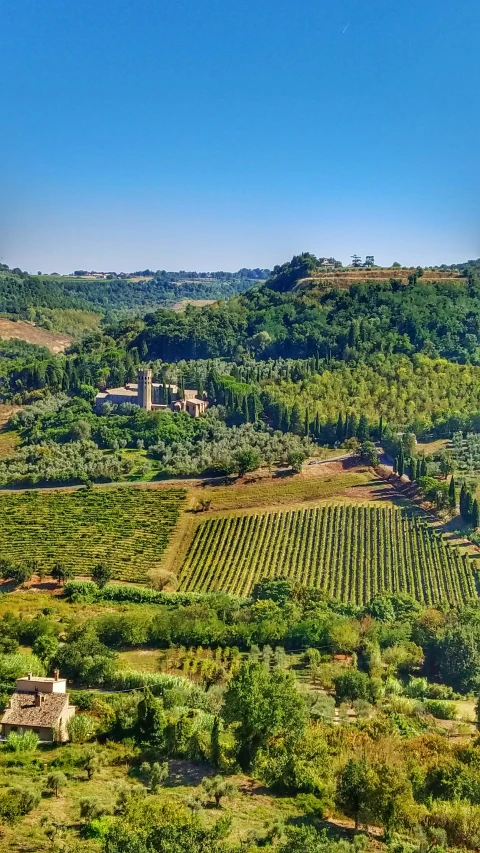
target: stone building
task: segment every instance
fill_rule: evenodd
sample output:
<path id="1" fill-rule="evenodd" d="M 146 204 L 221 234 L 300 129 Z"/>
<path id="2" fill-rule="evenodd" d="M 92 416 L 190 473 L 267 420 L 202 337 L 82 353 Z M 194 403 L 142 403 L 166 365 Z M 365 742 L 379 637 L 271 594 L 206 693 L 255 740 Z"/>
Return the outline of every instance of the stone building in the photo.
<path id="1" fill-rule="evenodd" d="M 66 679 L 60 678 L 59 671 L 55 670 L 53 678 L 37 677 L 30 673 L 25 677 L 17 679 L 15 691 L 10 698 L 1 720 L 1 737 L 6 739 L 11 732 L 23 733 L 31 730 L 37 734 L 41 742 L 64 742 L 68 740 L 67 722 L 75 715 L 75 707 L 69 704 L 69 697 L 66 691 Z"/>
<path id="2" fill-rule="evenodd" d="M 197 417 L 205 412 L 208 404 L 206 400 L 198 396 L 196 390 L 186 388 L 181 396 L 178 386 L 174 384 L 165 385 L 152 382 L 152 373 L 150 369 L 143 368 L 138 370 L 138 383 L 128 383 L 122 387 L 108 389 L 96 395 L 95 404 L 96 413 L 101 413 L 103 404 L 107 402 L 117 405 L 128 403 L 134 404 L 147 411 L 156 410 L 186 411 L 193 417 Z M 168 395 L 168 402 L 164 399 L 166 391 Z"/>

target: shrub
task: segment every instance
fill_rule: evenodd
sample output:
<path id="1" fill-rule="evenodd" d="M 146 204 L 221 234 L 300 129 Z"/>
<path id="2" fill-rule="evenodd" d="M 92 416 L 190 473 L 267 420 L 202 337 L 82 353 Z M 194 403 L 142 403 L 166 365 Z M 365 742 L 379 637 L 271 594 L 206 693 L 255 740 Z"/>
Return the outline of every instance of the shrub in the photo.
<path id="1" fill-rule="evenodd" d="M 0 818 L 6 822 L 13 823 L 18 819 L 31 811 L 38 805 L 40 798 L 39 793 L 34 789 L 30 787 L 24 787 L 16 786 L 8 789 L 0 795 Z"/>
<path id="2" fill-rule="evenodd" d="M 0 684 L 13 683 L 27 672 L 31 672 L 33 676 L 45 676 L 45 666 L 35 655 L 27 653 L 16 653 L 14 654 L 0 654 Z"/>
<path id="3" fill-rule="evenodd" d="M 84 743 L 89 740 L 94 736 L 96 728 L 94 720 L 86 714 L 82 713 L 83 714 L 77 714 L 68 721 L 67 726 L 69 736 L 72 743 Z"/>
<path id="4" fill-rule="evenodd" d="M 208 797 L 213 799 L 217 808 L 220 807 L 222 798 L 231 798 L 237 790 L 235 784 L 230 780 L 225 780 L 222 776 L 218 775 L 214 777 L 205 777 L 202 781 L 202 787 Z"/>
<path id="5" fill-rule="evenodd" d="M 369 701 L 373 699 L 370 680 L 365 673 L 355 670 L 351 670 L 340 674 L 334 678 L 335 693 L 337 704 L 345 702 L 352 702 L 358 699 L 363 699 Z"/>
<path id="6" fill-rule="evenodd" d="M 424 707 L 426 711 L 437 719 L 446 720 L 456 720 L 458 715 L 456 707 L 453 705 L 444 701 L 432 699 L 424 701 Z"/>
<path id="7" fill-rule="evenodd" d="M 67 778 L 63 772 L 59 771 L 55 771 L 48 774 L 46 785 L 47 785 L 47 790 L 55 794 L 56 797 L 59 797 L 60 793 L 64 790 L 67 785 Z"/>
<path id="8" fill-rule="evenodd" d="M 6 741 L 6 747 L 9 751 L 16 752 L 33 752 L 37 748 L 39 741 L 39 736 L 34 732 L 28 730 L 22 733 L 10 732 Z"/>

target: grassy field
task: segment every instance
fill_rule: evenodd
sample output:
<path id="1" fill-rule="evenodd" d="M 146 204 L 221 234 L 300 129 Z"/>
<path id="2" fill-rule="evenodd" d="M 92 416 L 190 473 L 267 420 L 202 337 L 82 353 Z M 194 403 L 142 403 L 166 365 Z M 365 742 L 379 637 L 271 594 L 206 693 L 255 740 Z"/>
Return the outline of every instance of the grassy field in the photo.
<path id="1" fill-rule="evenodd" d="M 425 603 L 448 601 L 453 604 L 466 601 L 476 596 L 474 574 L 470 560 L 419 520 L 396 508 L 379 505 L 350 505 L 338 503 L 307 509 L 208 519 L 198 527 L 180 573 L 180 588 L 189 591 L 212 591 L 217 589 L 246 597 L 256 582 L 263 578 L 285 575 L 307 586 L 314 586 L 345 602 L 363 604 L 379 592 L 405 592 Z"/>
<path id="2" fill-rule="evenodd" d="M 237 509 L 278 504 L 293 504 L 297 502 L 315 501 L 346 493 L 354 494 L 354 490 L 359 487 L 367 487 L 383 486 L 383 481 L 374 480 L 370 471 L 366 469 L 359 469 L 320 477 L 305 477 L 249 478 L 240 484 L 234 482 L 226 486 L 199 486 L 194 491 L 194 497 L 197 501 L 204 500 L 211 501 L 211 510 Z"/>
<path id="3" fill-rule="evenodd" d="M 47 838 L 40 820 L 46 816 L 68 831 L 68 840 L 85 853 L 99 853 L 101 845 L 98 839 L 88 839 L 80 817 L 80 799 L 91 798 L 103 809 L 112 814 L 119 787 L 139 785 L 140 779 L 138 769 L 134 764 L 135 756 L 131 748 L 116 744 L 108 744 L 98 748 L 104 764 L 89 782 L 84 771 L 75 766 L 75 761 L 86 748 L 80 745 L 48 748 L 43 746 L 32 754 L 31 760 L 13 768 L 11 754 L 0 753 L 0 789 L 10 784 L 32 786 L 43 794 L 37 808 L 15 825 L 2 824 L 0 851 L 27 853 L 65 849 Z M 251 830 L 264 830 L 268 821 L 301 817 L 302 812 L 294 798 L 276 796 L 247 777 L 230 776 L 237 789 L 231 799 L 223 801 L 221 809 L 210 807 L 202 809 L 202 819 L 210 826 L 220 817 L 227 814 L 233 819 L 229 837 L 232 842 L 243 840 Z M 151 799 L 159 803 L 167 803 L 173 810 L 197 792 L 203 776 L 215 775 L 209 766 L 177 759 L 169 761 L 169 774 L 165 788 Z M 50 771 L 57 769 L 54 762 L 59 760 L 61 755 L 61 768 L 66 770 L 67 785 L 58 798 L 46 791 L 46 779 Z"/>
<path id="4" fill-rule="evenodd" d="M 66 334 L 57 332 L 49 331 L 22 320 L 14 321 L 4 318 L 0 318 L 0 337 L 6 340 L 13 339 L 17 339 L 48 348 L 52 352 L 56 354 L 64 351 L 71 343 L 71 338 Z"/>
<path id="5" fill-rule="evenodd" d="M 11 416 L 16 412 L 20 410 L 21 407 L 10 404 L 0 404 L 0 459 L 8 457 L 13 453 L 20 442 L 20 439 L 18 435 L 15 431 L 6 429 L 6 425 Z"/>
<path id="6" fill-rule="evenodd" d="M 149 572 L 157 569 L 172 530 L 177 520 L 185 494 L 181 489 L 154 490 L 127 488 L 111 488 L 102 490 L 63 492 L 30 492 L 0 495 L 0 536 L 2 558 L 13 560 L 35 560 L 48 571 L 58 562 L 72 568 L 77 575 L 89 575 L 96 563 L 103 562 L 111 567 L 113 577 L 126 580 L 147 581 Z"/>

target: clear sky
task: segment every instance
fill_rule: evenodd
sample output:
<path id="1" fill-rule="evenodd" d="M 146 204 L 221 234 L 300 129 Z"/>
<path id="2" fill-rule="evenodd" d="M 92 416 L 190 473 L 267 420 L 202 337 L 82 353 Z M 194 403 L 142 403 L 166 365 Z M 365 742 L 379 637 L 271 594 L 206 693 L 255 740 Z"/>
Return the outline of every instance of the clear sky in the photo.
<path id="1" fill-rule="evenodd" d="M 236 269 L 242 266 L 273 266 L 304 250 L 348 260 L 351 253 L 374 254 L 379 263 L 448 263 L 480 256 L 480 3 L 476 0 L 78 0 L 0 0 L 0 257 L 7 264 L 33 270 L 68 272 L 76 268 L 127 270 L 144 267 L 175 269 Z"/>

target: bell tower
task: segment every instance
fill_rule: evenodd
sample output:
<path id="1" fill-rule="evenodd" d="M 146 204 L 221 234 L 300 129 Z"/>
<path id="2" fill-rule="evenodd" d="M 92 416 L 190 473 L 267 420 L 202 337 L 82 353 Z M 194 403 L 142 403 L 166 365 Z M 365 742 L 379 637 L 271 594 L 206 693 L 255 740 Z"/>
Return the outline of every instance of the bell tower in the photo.
<path id="1" fill-rule="evenodd" d="M 138 374 L 138 405 L 143 409 L 148 411 L 151 410 L 152 400 L 152 370 L 148 368 L 139 369 Z"/>

